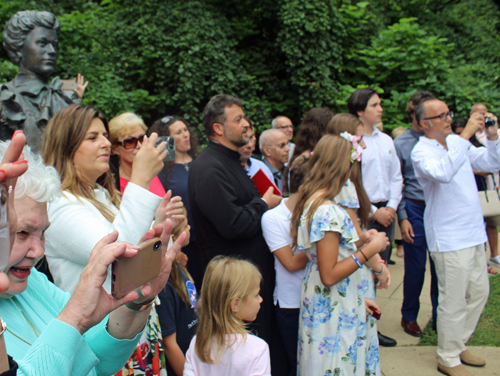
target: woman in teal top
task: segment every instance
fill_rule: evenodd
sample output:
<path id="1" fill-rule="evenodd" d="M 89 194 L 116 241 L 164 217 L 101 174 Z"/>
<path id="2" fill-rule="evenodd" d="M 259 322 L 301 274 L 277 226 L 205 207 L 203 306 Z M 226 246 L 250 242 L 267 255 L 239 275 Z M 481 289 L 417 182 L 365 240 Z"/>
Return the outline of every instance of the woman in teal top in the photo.
<path id="1" fill-rule="evenodd" d="M 159 235 L 164 243 L 162 269 L 159 276 L 142 287 L 142 298 L 134 291 L 119 299 L 115 299 L 106 293 L 102 286 L 106 278 L 108 266 L 118 257 L 133 257 L 139 248 L 123 242 L 114 243 L 118 235 L 116 231 L 108 235 L 97 244 L 92 252 L 87 266 L 83 271 L 77 287 L 72 295 L 59 289 L 33 267 L 44 254 L 45 239 L 44 233 L 48 226 L 47 202 L 60 193 L 60 182 L 56 171 L 51 167 L 46 167 L 40 157 L 32 154 L 28 148 L 24 148 L 24 156 L 28 161 L 29 169 L 17 182 L 15 205 L 17 213 L 17 231 L 13 248 L 5 272 L 8 276 L 10 285 L 8 290 L 0 294 L 0 311 L 3 319 L 7 324 L 7 330 L 4 334 L 8 353 L 15 359 L 19 366 L 18 375 L 112 375 L 120 369 L 133 352 L 148 319 L 153 300 L 167 282 L 171 264 L 186 235 L 181 236 L 167 254 L 167 247 L 171 225 L 167 220 L 164 231 L 160 225 L 145 235 L 142 241 Z M 9 216 L 11 228 L 16 227 L 14 205 L 9 205 Z M 0 159 L 6 149 L 6 143 L 0 143 Z M 15 135 L 13 144 L 20 136 L 24 142 L 24 135 Z"/>

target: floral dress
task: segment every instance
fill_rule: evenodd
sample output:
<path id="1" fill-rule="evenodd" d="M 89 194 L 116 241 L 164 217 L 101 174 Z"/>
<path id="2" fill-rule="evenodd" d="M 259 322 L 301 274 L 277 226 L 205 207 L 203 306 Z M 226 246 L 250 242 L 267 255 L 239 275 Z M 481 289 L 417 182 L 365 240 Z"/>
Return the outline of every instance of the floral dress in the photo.
<path id="1" fill-rule="evenodd" d="M 364 300 L 363 275 L 359 269 L 348 277 L 331 287 L 324 286 L 320 278 L 317 262 L 316 242 L 324 238 L 325 231 L 339 232 L 339 246 L 338 261 L 348 258 L 356 251 L 355 242 L 358 238 L 353 224 L 345 210 L 335 204 L 324 204 L 317 209 L 313 216 L 311 231 L 308 231 L 306 214 L 311 204 L 310 203 L 302 215 L 299 226 L 297 243 L 299 249 L 304 249 L 309 259 L 306 269 L 301 294 L 300 320 L 299 324 L 298 375 L 339 376 L 367 376 L 380 375 L 380 366 L 377 335 L 376 330 L 367 332 L 367 325 L 371 326 L 372 322 L 366 320 L 367 315 Z"/>

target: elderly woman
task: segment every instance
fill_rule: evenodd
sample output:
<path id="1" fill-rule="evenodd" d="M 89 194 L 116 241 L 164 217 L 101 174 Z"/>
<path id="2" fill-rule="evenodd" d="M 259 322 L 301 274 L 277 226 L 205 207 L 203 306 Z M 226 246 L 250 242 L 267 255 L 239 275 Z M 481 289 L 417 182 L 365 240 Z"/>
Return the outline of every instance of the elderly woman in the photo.
<path id="1" fill-rule="evenodd" d="M 113 243 L 118 236 L 115 231 L 98 242 L 91 254 L 82 276 L 72 296 L 57 288 L 32 266 L 44 255 L 45 233 L 49 225 L 47 213 L 47 202 L 60 194 L 58 174 L 55 170 L 44 165 L 40 157 L 35 157 L 27 147 L 23 154 L 30 164 L 26 174 L 18 179 L 14 206 L 17 212 L 17 231 L 13 248 L 6 271 L 10 284 L 8 290 L 0 295 L 0 311 L 8 326 L 5 336 L 9 352 L 19 365 L 19 372 L 28 375 L 82 375 L 113 374 L 119 370 L 134 350 L 137 342 L 149 317 L 152 299 L 165 285 L 173 258 L 185 236 L 176 243 L 167 254 L 166 250 L 171 226 L 168 221 L 163 232 L 160 225 L 153 231 L 148 231 L 143 240 L 160 235 L 164 244 L 163 251 L 162 273 L 142 288 L 143 298 L 138 299 L 138 293 L 134 291 L 119 299 L 114 299 L 104 291 L 102 286 L 107 276 L 107 268 L 117 257 L 134 257 L 138 247 L 125 243 Z M 5 152 L 6 144 L 0 146 L 0 153 Z M 12 207 L 10 212 L 15 215 Z"/>
<path id="2" fill-rule="evenodd" d="M 62 110 L 51 119 L 46 130 L 43 147 L 43 157 L 47 164 L 54 166 L 61 178 L 63 195 L 48 205 L 48 212 L 51 225 L 47 232 L 47 260 L 56 285 L 65 291 L 72 292 L 75 288 L 83 270 L 87 265 L 91 250 L 101 238 L 114 231 L 118 230 L 118 239 L 137 245 L 143 235 L 150 227 L 153 221 L 163 224 L 168 215 L 175 213 L 173 205 L 183 204 L 179 201 L 174 204 L 169 204 L 170 194 L 165 195 L 163 199 L 149 191 L 152 179 L 159 173 L 163 166 L 163 160 L 166 156 L 165 143 L 156 146 L 157 134 L 152 134 L 150 138 L 145 137 L 133 163 L 130 179 L 122 197 L 115 187 L 109 164 L 111 144 L 108 138 L 109 132 L 106 119 L 97 111 L 91 107 L 80 105 L 71 105 Z M 153 308 L 148 328 L 148 333 L 142 339 L 137 353 L 133 358 L 134 367 L 151 369 L 154 363 L 160 359 L 160 355 L 156 350 L 155 344 L 159 342 L 161 351 L 161 335 L 155 310 Z M 104 287 L 107 292 L 111 292 L 111 272 L 109 269 Z"/>
<path id="3" fill-rule="evenodd" d="M 112 146 L 112 152 L 118 155 L 119 159 L 119 170 L 120 190 L 122 195 L 131 177 L 133 162 L 142 145 L 147 128 L 142 119 L 138 116 L 130 112 L 126 112 L 110 120 L 109 125 L 109 132 L 110 130 L 109 140 Z M 149 190 L 159 196 L 164 197 L 166 193 L 164 187 L 156 175 L 151 181 Z"/>

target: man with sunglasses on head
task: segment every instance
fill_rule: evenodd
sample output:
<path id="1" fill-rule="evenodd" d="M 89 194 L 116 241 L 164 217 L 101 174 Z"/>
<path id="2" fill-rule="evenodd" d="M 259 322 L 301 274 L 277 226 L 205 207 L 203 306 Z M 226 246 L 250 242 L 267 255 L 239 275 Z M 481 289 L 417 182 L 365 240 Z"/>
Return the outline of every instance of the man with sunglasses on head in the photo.
<path id="1" fill-rule="evenodd" d="M 482 213 L 472 169 L 491 172 L 500 170 L 500 144 L 498 140 L 497 125 L 490 126 L 485 130 L 488 138 L 486 148 L 476 148 L 468 141 L 474 134 L 486 128 L 483 114 L 476 113 L 472 115 L 460 136 L 452 134 L 451 124 L 453 113 L 444 102 L 436 99 L 421 103 L 415 110 L 416 121 L 423 128 L 425 136 L 421 137 L 411 154 L 416 176 L 423 189 L 425 198 L 424 224 L 428 247 L 435 265 L 438 278 L 439 300 L 437 315 L 438 349 L 438 371 L 449 376 L 468 376 L 472 375 L 463 364 L 479 367 L 485 366 L 485 360 L 471 354 L 465 345 L 474 331 L 489 294 L 489 284 L 484 245 L 487 239 L 482 219 Z M 468 231 L 457 231 L 457 229 L 468 229 Z"/>

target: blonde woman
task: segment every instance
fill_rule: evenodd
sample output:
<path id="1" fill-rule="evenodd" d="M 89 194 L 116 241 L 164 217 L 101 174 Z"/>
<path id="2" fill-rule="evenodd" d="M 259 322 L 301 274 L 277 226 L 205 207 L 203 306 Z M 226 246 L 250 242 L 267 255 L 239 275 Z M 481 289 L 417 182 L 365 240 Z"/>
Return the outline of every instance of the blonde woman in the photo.
<path id="1" fill-rule="evenodd" d="M 119 158 L 119 170 L 120 190 L 122 194 L 131 178 L 134 159 L 140 150 L 146 134 L 147 128 L 142 119 L 134 113 L 126 112 L 110 120 L 109 125 L 109 132 L 110 130 L 109 140 L 112 146 L 112 153 L 117 154 Z M 159 196 L 164 197 L 166 193 L 158 177 L 156 175 L 151 181 L 149 190 Z"/>

